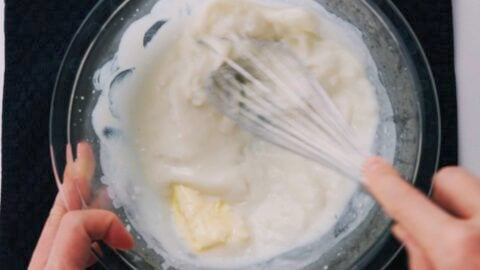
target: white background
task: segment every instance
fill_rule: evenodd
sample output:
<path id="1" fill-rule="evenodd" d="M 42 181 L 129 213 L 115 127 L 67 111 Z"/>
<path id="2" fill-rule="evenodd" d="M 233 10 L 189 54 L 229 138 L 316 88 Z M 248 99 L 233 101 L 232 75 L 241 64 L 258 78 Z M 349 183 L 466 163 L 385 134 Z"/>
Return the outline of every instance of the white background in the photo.
<path id="1" fill-rule="evenodd" d="M 459 110 L 459 125 L 460 163 L 475 173 L 480 177 L 480 0 L 453 0 L 455 32 L 455 54 L 458 104 Z"/>

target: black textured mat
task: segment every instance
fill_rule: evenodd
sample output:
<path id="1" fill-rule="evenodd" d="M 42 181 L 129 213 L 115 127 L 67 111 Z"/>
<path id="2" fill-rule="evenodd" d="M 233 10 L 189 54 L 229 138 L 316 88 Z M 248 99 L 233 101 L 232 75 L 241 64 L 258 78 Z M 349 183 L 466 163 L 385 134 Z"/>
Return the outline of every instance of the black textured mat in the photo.
<path id="1" fill-rule="evenodd" d="M 6 61 L 2 147 L 3 151 L 2 188 L 0 220 L 0 269 L 26 269 L 30 257 L 56 192 L 49 161 L 48 140 L 48 117 L 50 100 L 55 79 L 61 60 L 69 42 L 78 27 L 96 1 L 92 0 L 56 0 L 44 1 L 6 0 L 5 30 L 6 34 Z M 438 88 L 442 112 L 442 146 L 441 165 L 457 164 L 457 154 L 456 107 L 453 54 L 451 3 L 447 0 L 394 0 L 399 8 L 411 24 L 421 41 L 433 69 Z M 403 269 L 405 265 L 404 259 L 398 259 L 391 269 Z"/>

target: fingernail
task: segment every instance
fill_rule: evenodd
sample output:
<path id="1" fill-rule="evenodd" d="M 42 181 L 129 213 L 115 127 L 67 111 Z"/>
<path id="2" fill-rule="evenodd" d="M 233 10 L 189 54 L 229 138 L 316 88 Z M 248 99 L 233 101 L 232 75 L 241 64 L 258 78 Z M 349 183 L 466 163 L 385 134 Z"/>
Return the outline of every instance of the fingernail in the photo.
<path id="1" fill-rule="evenodd" d="M 370 173 L 374 172 L 380 168 L 386 162 L 380 157 L 372 157 L 368 159 L 367 160 L 363 166 L 364 173 Z"/>
<path id="2" fill-rule="evenodd" d="M 392 227 L 392 232 L 395 237 L 401 242 L 404 244 L 407 244 L 409 240 L 409 238 L 408 234 L 405 230 L 404 228 L 397 224 Z"/>
<path id="3" fill-rule="evenodd" d="M 73 153 L 71 144 L 67 144 L 66 147 L 66 158 L 67 164 L 73 163 L 74 159 L 73 161 Z"/>
<path id="4" fill-rule="evenodd" d="M 82 156 L 83 152 L 83 151 L 79 149 L 83 148 L 88 147 L 88 144 L 85 142 L 81 142 L 77 144 L 77 152 L 76 150 L 77 158 L 78 158 Z"/>

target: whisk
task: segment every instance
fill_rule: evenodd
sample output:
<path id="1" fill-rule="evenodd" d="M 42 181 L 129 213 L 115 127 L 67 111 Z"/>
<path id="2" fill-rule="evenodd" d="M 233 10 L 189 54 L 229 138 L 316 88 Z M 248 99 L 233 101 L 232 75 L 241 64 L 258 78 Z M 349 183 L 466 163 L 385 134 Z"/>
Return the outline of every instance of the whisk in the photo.
<path id="1" fill-rule="evenodd" d="M 204 40 L 200 42 L 223 59 L 223 63 L 220 68 L 212 72 L 207 82 L 209 100 L 216 108 L 234 121 L 242 128 L 265 140 L 326 166 L 351 179 L 360 180 L 361 174 L 361 167 L 369 152 L 359 145 L 357 136 L 328 94 L 308 69 L 288 47 L 280 42 L 268 41 L 263 41 L 247 38 L 226 38 L 219 40 Z M 216 49 L 216 42 L 231 42 L 232 51 L 227 55 Z"/>

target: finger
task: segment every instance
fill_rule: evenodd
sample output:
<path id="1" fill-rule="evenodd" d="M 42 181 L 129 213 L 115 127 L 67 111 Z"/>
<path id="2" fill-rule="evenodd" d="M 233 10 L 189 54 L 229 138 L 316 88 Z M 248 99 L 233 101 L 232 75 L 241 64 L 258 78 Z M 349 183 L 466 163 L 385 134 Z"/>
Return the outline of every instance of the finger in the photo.
<path id="1" fill-rule="evenodd" d="M 88 143 L 82 142 L 77 145 L 77 158 L 74 163 L 75 164 L 74 169 L 75 178 L 80 179 L 84 179 L 85 187 L 83 188 L 86 194 L 90 190 L 89 185 L 94 173 L 95 169 L 95 160 L 93 151 Z"/>
<path id="2" fill-rule="evenodd" d="M 107 189 L 105 187 L 98 189 L 95 193 L 94 197 L 91 201 L 90 205 L 89 206 L 90 209 L 111 209 L 112 207 L 112 202 L 110 197 L 109 197 Z"/>
<path id="3" fill-rule="evenodd" d="M 73 178 L 73 168 L 74 160 L 72 150 L 72 148 L 70 144 L 67 144 L 66 149 L 66 165 L 64 170 L 63 179 L 68 178 Z"/>
<path id="4" fill-rule="evenodd" d="M 30 262 L 29 269 L 44 269 L 48 259 L 56 233 L 60 224 L 61 220 L 67 211 L 60 196 L 57 194 L 54 204 L 51 210 L 38 241 Z"/>
<path id="5" fill-rule="evenodd" d="M 69 144 L 71 143 L 67 144 L 66 149 L 66 160 L 67 164 L 73 164 L 74 160 L 73 152 L 71 144 Z"/>
<path id="6" fill-rule="evenodd" d="M 366 187 L 382 206 L 386 213 L 395 220 L 411 235 L 423 246 L 431 246 L 442 236 L 443 228 L 455 219 L 443 211 L 419 191 L 412 187 L 409 183 L 402 179 L 398 172 L 384 160 L 378 157 L 373 157 L 366 161 L 364 168 L 364 173 L 366 178 L 365 183 Z"/>
<path id="7" fill-rule="evenodd" d="M 411 237 L 408 232 L 399 225 L 395 225 L 392 229 L 392 231 L 396 238 L 404 244 L 407 250 L 408 255 L 409 259 L 409 269 L 416 270 L 427 270 L 434 269 L 425 250 Z"/>
<path id="8" fill-rule="evenodd" d="M 82 208 L 84 203 L 88 204 L 90 196 L 91 181 L 95 170 L 95 160 L 93 152 L 90 146 L 86 143 L 79 143 L 77 146 L 77 157 L 74 161 L 70 144 L 67 147 L 67 164 L 64 173 L 62 188 L 62 193 L 64 191 L 69 210 L 77 210 Z"/>
<path id="9" fill-rule="evenodd" d="M 469 218 L 480 214 L 480 180 L 475 177 L 463 169 L 456 167 L 448 167 L 443 169 L 434 176 L 434 189 L 433 198 L 436 202 L 447 210 L 456 215 L 463 218 Z"/>
<path id="10" fill-rule="evenodd" d="M 95 253 L 95 254 L 92 252 L 91 251 L 89 259 L 87 261 L 87 267 L 89 267 L 93 265 L 97 262 L 99 258 L 96 256 L 103 256 L 101 249 L 97 243 L 93 243 L 91 246 L 91 248 Z"/>
<path id="11" fill-rule="evenodd" d="M 64 202 L 66 208 L 73 210 L 81 209 L 81 203 L 80 203 L 78 190 L 77 190 L 75 181 L 73 180 L 75 176 L 74 173 L 74 160 L 72 151 L 72 147 L 69 143 L 66 147 L 66 163 L 65 167 L 61 186 L 59 188 L 59 192 Z"/>
<path id="12" fill-rule="evenodd" d="M 95 240 L 102 240 L 111 247 L 124 250 L 132 248 L 134 243 L 132 237 L 115 214 L 111 212 L 103 210 L 83 210 L 81 211 L 71 211 L 64 216 L 54 242 L 50 256 L 47 263 L 47 269 L 85 269 L 89 261 L 91 243 Z"/>
<path id="13" fill-rule="evenodd" d="M 73 181 L 74 177 L 78 177 L 78 179 L 84 179 L 83 183 L 89 183 L 82 187 L 84 191 L 83 195 L 88 196 L 87 192 L 90 190 L 89 182 L 93 175 L 95 164 L 93 152 L 88 144 L 84 143 L 80 143 L 77 147 L 77 160 L 74 162 L 71 145 L 67 145 L 66 150 L 66 159 L 67 163 L 64 173 L 64 181 L 60 191 L 57 195 L 40 237 L 38 241 L 30 262 L 31 269 L 43 269 L 48 259 L 57 230 L 64 215 L 68 210 L 65 204 L 65 200 L 72 209 L 80 209 L 82 205 L 79 195 L 79 189 L 76 185 L 82 181 Z"/>

